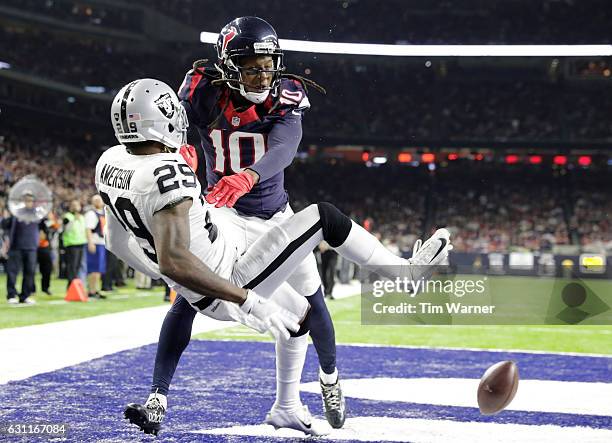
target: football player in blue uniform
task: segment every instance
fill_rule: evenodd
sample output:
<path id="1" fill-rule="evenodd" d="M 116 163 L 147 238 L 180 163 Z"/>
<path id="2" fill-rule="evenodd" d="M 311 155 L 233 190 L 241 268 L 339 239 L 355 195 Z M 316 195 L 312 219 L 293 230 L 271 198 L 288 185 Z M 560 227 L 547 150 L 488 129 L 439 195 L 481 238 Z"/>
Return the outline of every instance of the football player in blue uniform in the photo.
<path id="1" fill-rule="evenodd" d="M 325 93 L 319 85 L 305 78 L 285 73 L 282 53 L 274 27 L 258 17 L 241 17 L 232 21 L 221 30 L 216 47 L 219 61 L 211 68 L 204 67 L 206 61 L 197 61 L 187 74 L 178 94 L 187 114 L 191 128 L 196 128 L 201 141 L 200 149 L 182 148 L 181 152 L 195 170 L 203 188 L 208 188 L 207 201 L 219 207 L 224 231 L 232 230 L 232 237 L 239 240 L 241 252 L 247 249 L 257 238 L 293 215 L 284 186 L 284 170 L 293 160 L 302 137 L 302 115 L 310 106 L 307 94 L 308 86 Z M 304 330 L 309 330 L 320 361 L 320 380 L 325 416 L 332 427 L 341 428 L 345 420 L 345 402 L 340 386 L 336 364 L 336 348 L 333 324 L 325 302 L 314 254 L 310 254 L 278 290 L 276 296 L 293 292 L 306 297 L 310 305 L 309 323 Z M 277 343 L 277 399 L 265 421 L 275 427 L 289 427 L 309 432 L 301 419 L 303 406 L 299 400 L 299 384 L 307 347 L 307 333 Z M 196 312 L 180 295 L 167 314 L 161 330 L 154 372 L 150 401 L 156 404 L 156 398 L 162 398 L 164 403 L 177 364 L 190 339 L 192 323 Z"/>

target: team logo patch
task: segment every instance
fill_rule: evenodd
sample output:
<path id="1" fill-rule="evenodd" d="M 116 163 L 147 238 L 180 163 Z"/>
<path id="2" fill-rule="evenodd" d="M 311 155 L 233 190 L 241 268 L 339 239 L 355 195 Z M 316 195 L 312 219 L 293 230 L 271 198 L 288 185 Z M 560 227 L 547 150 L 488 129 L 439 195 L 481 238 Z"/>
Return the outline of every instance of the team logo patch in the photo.
<path id="1" fill-rule="evenodd" d="M 228 29 L 222 31 L 221 34 L 223 38 L 220 57 L 224 57 L 225 56 L 226 50 L 229 43 L 232 40 L 238 35 L 236 28 L 232 26 Z"/>
<path id="2" fill-rule="evenodd" d="M 231 122 L 232 126 L 234 126 L 236 127 L 240 125 L 240 117 L 236 116 L 233 116 Z"/>
<path id="3" fill-rule="evenodd" d="M 176 110 L 171 96 L 169 93 L 165 93 L 158 98 L 154 101 L 158 108 L 166 118 L 171 119 L 174 115 Z"/>

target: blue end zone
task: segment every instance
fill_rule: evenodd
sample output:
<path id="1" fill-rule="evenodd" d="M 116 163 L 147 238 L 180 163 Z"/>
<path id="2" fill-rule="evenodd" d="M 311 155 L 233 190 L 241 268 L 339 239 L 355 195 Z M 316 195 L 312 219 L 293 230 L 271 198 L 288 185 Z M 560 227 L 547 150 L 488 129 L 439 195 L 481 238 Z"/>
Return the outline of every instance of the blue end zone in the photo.
<path id="1" fill-rule="evenodd" d="M 68 440 L 84 442 L 105 439 L 133 441 L 138 439 L 153 441 L 153 437 L 145 436 L 121 418 L 123 409 L 128 402 L 143 402 L 147 397 L 156 346 L 150 345 L 5 385 L 0 388 L 0 424 L 32 422 L 37 423 L 67 423 L 70 427 Z M 169 397 L 169 411 L 159 441 L 227 441 L 224 437 L 193 434 L 196 430 L 260 423 L 274 400 L 275 390 L 274 347 L 271 343 L 240 342 L 192 341 L 180 362 Z M 338 346 L 338 358 L 342 378 L 397 377 L 447 377 L 478 378 L 488 366 L 501 360 L 514 360 L 518 362 L 522 378 L 565 381 L 598 382 L 612 382 L 612 358 L 476 351 L 420 349 L 376 347 Z M 475 408 L 469 408 L 374 401 L 349 398 L 351 416 L 373 416 L 528 424 L 550 424 L 564 426 L 587 426 L 595 428 L 612 428 L 612 418 L 569 414 L 508 411 L 494 417 L 482 417 Z M 317 359 L 311 346 L 302 381 L 317 380 Z M 316 415 L 322 415 L 319 395 L 302 393 L 302 399 Z M 276 439 L 233 437 L 232 441 L 272 441 Z"/>

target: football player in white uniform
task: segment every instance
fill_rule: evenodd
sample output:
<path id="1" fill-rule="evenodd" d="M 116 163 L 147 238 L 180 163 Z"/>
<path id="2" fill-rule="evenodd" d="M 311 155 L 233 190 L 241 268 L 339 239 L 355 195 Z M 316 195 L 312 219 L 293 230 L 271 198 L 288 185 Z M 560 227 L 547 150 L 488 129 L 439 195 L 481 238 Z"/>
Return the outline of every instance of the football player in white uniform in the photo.
<path id="1" fill-rule="evenodd" d="M 215 319 L 237 321 L 261 332 L 270 331 L 278 341 L 307 334 L 308 302 L 300 295 L 268 298 L 323 239 L 345 258 L 388 278 L 405 277 L 415 280 L 428 277 L 433 266 L 442 263 L 451 247 L 448 230 L 440 229 L 427 241 L 419 246 L 411 259 L 405 260 L 391 253 L 374 237 L 329 203 L 313 204 L 266 232 L 240 255 L 233 239 L 224 236 L 223 227 L 215 224 L 216 208 L 201 199 L 201 188 L 192 170 L 177 151 L 185 142 L 187 123 L 185 112 L 173 90 L 161 81 L 150 79 L 135 80 L 122 88 L 112 102 L 111 118 L 119 144 L 109 149 L 98 159 L 95 178 L 96 186 L 106 205 L 107 224 L 106 243 L 108 249 L 136 269 L 154 278 L 162 278 L 198 311 Z M 126 417 L 146 432 L 157 434 L 166 409 L 165 399 L 152 395 L 144 406 L 131 403 L 126 410 Z M 313 435 L 323 435 L 327 428 L 313 421 L 305 407 L 286 416 L 287 425 Z M 296 359 L 294 367 L 298 377 L 289 377 L 295 388 L 289 391 L 299 403 L 299 377 L 303 364 L 303 356 L 277 355 L 279 359 Z"/>

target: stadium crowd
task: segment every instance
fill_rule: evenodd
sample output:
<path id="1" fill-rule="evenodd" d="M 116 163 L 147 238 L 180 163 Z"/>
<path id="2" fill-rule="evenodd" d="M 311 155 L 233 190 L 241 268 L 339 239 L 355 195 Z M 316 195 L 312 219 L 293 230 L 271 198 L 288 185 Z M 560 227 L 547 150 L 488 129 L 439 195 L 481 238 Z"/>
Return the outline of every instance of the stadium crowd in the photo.
<path id="1" fill-rule="evenodd" d="M 453 231 L 455 250 L 462 252 L 499 252 L 513 250 L 550 251 L 555 245 L 580 244 L 584 247 L 612 248 L 612 228 L 608 215 L 612 209 L 612 198 L 605 174 L 590 176 L 574 172 L 570 175 L 580 178 L 573 181 L 564 180 L 546 168 L 511 168 L 496 163 L 478 166 L 461 164 L 438 167 L 433 173 L 423 166 L 413 167 L 397 164 L 369 167 L 361 163 L 313 161 L 296 161 L 286 172 L 286 185 L 295 208 L 300 210 L 311 202 L 330 201 L 385 240 L 390 241 L 402 250 L 409 250 L 415 239 L 430 229 L 447 225 Z M 5 200 L 12 185 L 21 177 L 31 174 L 43 177 L 55 194 L 55 210 L 59 213 L 68 210 L 69 202 L 77 198 L 84 207 L 95 192 L 92 171 L 101 150 L 92 143 L 87 152 L 82 142 L 69 141 L 59 143 L 17 132 L 3 137 L 0 142 L 0 199 Z"/>
<path id="2" fill-rule="evenodd" d="M 4 0 L 3 5 L 46 17 L 50 17 L 71 23 L 137 32 L 143 32 L 147 10 L 154 10 L 199 30 L 216 31 L 236 15 L 255 15 L 268 19 L 274 23 L 280 36 L 284 38 L 344 42 L 436 44 L 486 44 L 497 43 L 520 44 L 576 44 L 611 43 L 612 37 L 608 24 L 612 18 L 612 13 L 605 0 L 549 0 L 538 2 L 523 0 L 494 3 L 483 0 L 470 0 L 433 2 L 425 0 L 389 0 L 382 2 L 372 0 L 302 1 L 294 0 L 258 3 L 247 0 L 234 0 L 230 6 L 221 2 L 208 2 L 205 7 L 194 0 L 140 0 L 126 4 L 91 2 L 79 2 L 72 0 Z M 364 27 L 363 17 L 384 17 L 384 20 L 369 20 Z M 295 23 L 307 23 L 309 27 L 295 27 Z"/>
<path id="3" fill-rule="evenodd" d="M 260 3 L 244 0 L 235 0 L 231 6 L 229 14 L 242 15 L 248 14 L 268 18 L 274 23 L 280 36 L 286 38 L 327 41 L 348 42 L 437 44 L 482 44 L 497 43 L 520 44 L 529 43 L 552 44 L 607 43 L 612 42 L 612 34 L 608 27 L 612 14 L 605 0 L 583 0 L 579 2 L 568 0 L 552 0 L 537 2 L 522 0 L 494 3 L 483 0 L 470 0 L 434 2 L 426 0 L 389 0 L 382 2 L 371 0 L 310 1 L 306 2 L 296 0 Z M 228 13 L 228 6 L 221 3 L 212 3 L 201 9 L 196 0 L 153 1 L 155 9 L 202 30 L 218 30 L 232 18 Z M 140 5 L 149 6 L 153 3 L 145 0 L 137 0 Z M 308 27 L 294 27 L 298 23 L 308 23 Z M 363 23 L 363 17 L 373 18 Z"/>
<path id="4" fill-rule="evenodd" d="M 453 243 L 456 252 L 487 252 L 530 251 L 551 252 L 554 245 L 565 245 L 571 243 L 567 225 L 567 212 L 571 210 L 563 199 L 562 187 L 558 179 L 546 171 L 524 169 L 518 170 L 506 170 L 502 167 L 493 168 L 487 167 L 472 168 L 468 170 L 457 167 L 440 170 L 436 180 L 434 196 L 436 208 L 435 224 L 449 227 L 454 236 Z"/>
<path id="5" fill-rule="evenodd" d="M 573 197 L 575 201 L 574 211 L 569 221 L 570 229 L 578 234 L 581 245 L 588 248 L 609 249 L 612 244 L 612 223 L 610 215 L 612 211 L 612 197 L 611 193 L 612 185 L 609 174 L 581 174 L 575 178 L 574 193 Z"/>
<path id="6" fill-rule="evenodd" d="M 364 142 L 393 144 L 434 142 L 443 140 L 486 143 L 516 141 L 524 142 L 577 141 L 612 141 L 612 122 L 604 110 L 612 108 L 612 88 L 603 91 L 586 85 L 576 88 L 540 82 L 492 82 L 483 84 L 434 80 L 420 81 L 416 74 L 412 83 L 401 85 L 401 79 L 379 73 L 374 66 L 369 66 L 375 71 L 349 77 L 349 73 L 320 72 L 316 77 L 330 91 L 325 97 L 311 90 L 312 109 L 305 119 L 306 136 L 314 139 L 314 133 L 319 137 L 352 143 Z M 83 119 L 98 125 L 105 120 L 108 113 L 107 100 L 98 100 L 35 88 L 16 82 L 0 82 L 0 102 L 43 110 L 51 110 Z M 347 84 L 359 91 L 371 91 L 372 97 L 365 106 L 362 95 L 347 91 Z M 370 74 L 374 79 L 387 78 L 384 82 L 376 79 L 373 84 L 368 78 Z M 338 117 L 329 119 L 329 111 Z M 179 84 L 180 80 L 168 81 L 172 84 Z"/>
<path id="7" fill-rule="evenodd" d="M 11 68 L 32 75 L 69 84 L 76 87 L 93 86 L 102 86 L 109 92 L 117 88 L 135 78 L 144 77 L 155 71 L 158 77 L 168 79 L 169 75 L 165 74 L 165 67 L 171 66 L 169 57 L 158 54 L 154 57 L 135 50 L 128 43 L 112 42 L 95 38 L 81 38 L 77 41 L 70 35 L 58 34 L 42 29 L 31 29 L 13 25 L 0 26 L 1 57 L 3 62 L 10 64 Z M 181 74 L 186 68 L 174 72 L 175 76 Z"/>
<path id="8" fill-rule="evenodd" d="M 71 0 L 3 0 L 2 5 L 45 17 L 49 17 L 66 22 L 76 24 L 119 29 L 132 31 L 142 26 L 142 11 L 115 5 L 106 5 L 95 2 L 82 2 Z"/>
<path id="9" fill-rule="evenodd" d="M 297 160 L 286 172 L 286 184 L 296 211 L 315 201 L 331 201 L 399 253 L 409 253 L 416 238 L 426 237 L 438 227 L 447 227 L 452 232 L 454 251 L 482 253 L 519 251 L 550 252 L 558 245 L 579 245 L 583 251 L 609 253 L 612 249 L 612 227 L 608 215 L 612 210 L 612 187 L 605 185 L 609 179 L 603 174 L 591 177 L 577 173 L 575 180 L 563 180 L 546 168 L 512 170 L 501 164 L 492 164 L 480 169 L 458 164 L 431 170 L 422 165 L 418 167 L 396 164 L 373 167 L 360 162 Z M 24 269 L 24 286 L 21 293 L 16 292 L 15 252 L 10 247 L 24 247 L 22 242 L 12 243 L 16 231 L 6 206 L 8 190 L 20 178 L 32 173 L 42 178 L 53 191 L 55 200 L 53 210 L 40 226 L 40 232 L 27 256 L 34 257 L 36 250 L 42 277 L 42 290 L 49 293 L 49 277 L 53 269 L 69 281 L 78 276 L 84 280 L 87 274 L 89 297 L 105 298 L 98 290 L 109 290 L 113 284 L 122 284 L 126 269 L 111 253 L 103 252 L 109 264 L 91 265 L 92 250 L 105 247 L 91 245 L 90 237 L 69 232 L 85 228 L 85 223 L 75 227 L 73 220 L 94 221 L 90 228 L 101 229 L 96 221 L 102 212 L 91 214 L 96 208 L 92 170 L 100 151 L 76 149 L 70 142 L 58 144 L 42 137 L 15 136 L 0 137 L 0 258 L 9 276 L 9 301 L 28 303 L 30 293 L 34 292 L 32 257 Z M 139 284 L 150 286 L 150 281 Z"/>
<path id="10" fill-rule="evenodd" d="M 513 64 L 456 61 L 319 55 L 286 53 L 287 71 L 309 77 L 328 89 L 325 96 L 309 90 L 312 107 L 304 119 L 304 143 L 408 146 L 449 143 L 562 142 L 612 142 L 612 88 L 602 86 L 601 78 L 610 77 L 608 60 L 546 60 Z M 287 188 L 297 210 L 315 201 L 331 201 L 387 243 L 401 251 L 409 251 L 416 238 L 426 236 L 437 227 L 450 227 L 456 252 L 550 251 L 560 245 L 579 245 L 587 251 L 612 251 L 612 188 L 606 175 L 586 175 L 568 170 L 564 179 L 540 168 L 512 170 L 498 163 L 475 169 L 459 164 L 431 169 L 392 164 L 369 168 L 364 163 L 298 160 L 286 173 Z M 107 38 L 96 32 L 74 34 L 68 29 L 58 31 L 35 21 L 26 24 L 0 20 L 0 67 L 28 78 L 1 77 L 0 106 L 15 121 L 26 115 L 30 122 L 41 119 L 54 129 L 37 131 L 4 125 L 0 134 L 0 221 L 9 219 L 5 201 L 11 185 L 30 173 L 44 179 L 55 195 L 55 205 L 43 236 L 59 251 L 59 236 L 77 205 L 88 209 L 94 190 L 92 169 L 101 150 L 113 141 L 107 126 L 110 96 L 125 83 L 139 77 L 157 77 L 177 88 L 194 59 L 209 55 L 212 47 L 155 41 L 146 49 L 136 40 Z M 522 0 L 492 4 L 484 0 L 431 2 L 423 0 L 308 2 L 297 1 L 258 3 L 235 0 L 232 9 L 269 18 L 281 37 L 312 40 L 394 43 L 543 43 L 612 43 L 612 11 L 603 0 L 533 2 Z M 138 1 L 129 4 L 81 3 L 70 0 L 8 0 L 1 5 L 70 23 L 144 33 L 147 17 L 142 10 L 151 8 L 202 30 L 219 30 L 229 19 L 227 5 L 212 2 L 202 9 L 194 0 Z M 86 86 L 102 87 L 98 96 L 82 94 Z M 370 20 L 367 27 L 354 18 L 385 16 L 385 20 Z M 14 229 L 5 223 L 3 240 Z M 311 25 L 294 29 L 295 22 Z"/>
<path id="11" fill-rule="evenodd" d="M 553 76 L 547 64 L 522 68 L 479 64 L 467 66 L 454 61 L 433 60 L 427 65 L 424 60 L 380 60 L 345 56 L 314 56 L 292 53 L 286 56 L 288 71 L 307 76 L 320 83 L 329 91 L 325 97 L 311 90 L 312 109 L 306 120 L 307 135 L 314 134 L 324 138 L 401 143 L 437 140 L 495 142 L 520 141 L 612 141 L 612 123 L 606 110 L 612 108 L 612 88 L 601 88 L 597 81 L 579 81 L 566 78 L 565 70 L 557 67 Z M 107 116 L 110 95 L 133 78 L 153 76 L 178 87 L 194 58 L 207 52 L 199 44 L 185 51 L 163 51 L 153 57 L 124 42 L 85 38 L 75 39 L 66 34 L 2 24 L 0 28 L 1 61 L 9 64 L 12 70 L 63 83 L 69 87 L 99 86 L 107 93 L 97 99 L 45 91 L 17 81 L 0 82 L 0 102 L 10 102 L 42 109 L 51 109 L 97 122 Z M 338 118 L 328 118 L 332 111 Z"/>

